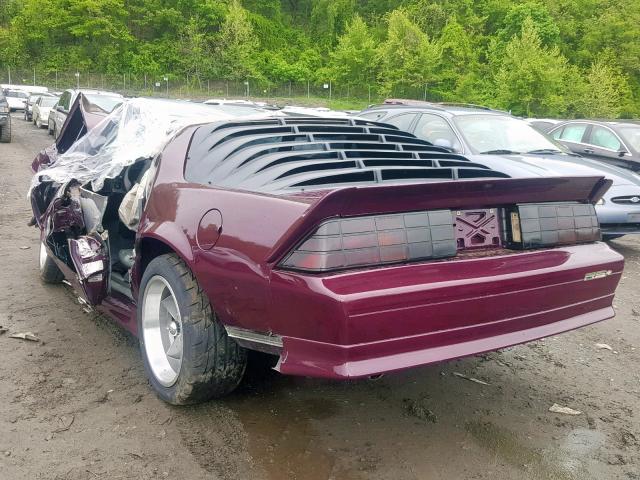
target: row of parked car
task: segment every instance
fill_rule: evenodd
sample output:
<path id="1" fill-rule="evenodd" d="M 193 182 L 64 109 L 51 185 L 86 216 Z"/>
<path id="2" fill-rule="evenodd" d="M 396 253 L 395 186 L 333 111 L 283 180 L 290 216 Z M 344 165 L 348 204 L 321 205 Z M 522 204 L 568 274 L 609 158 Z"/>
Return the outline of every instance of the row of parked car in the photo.
<path id="1" fill-rule="evenodd" d="M 600 238 L 640 232 L 640 177 L 630 169 L 579 156 L 554 139 L 505 112 L 471 106 L 392 100 L 351 115 L 306 108 L 282 109 L 223 101 L 202 103 L 147 99 L 126 99 L 110 114 L 80 92 L 69 108 L 54 145 L 36 156 L 31 192 L 32 221 L 41 234 L 40 271 L 43 281 L 56 284 L 66 278 L 88 306 L 99 309 L 139 337 L 143 362 L 151 385 L 162 399 L 174 404 L 195 403 L 230 393 L 242 381 L 250 349 L 273 355 L 273 368 L 284 374 L 341 379 L 366 377 L 510 346 L 581 327 L 614 316 L 612 302 L 625 260 Z"/>
<path id="2" fill-rule="evenodd" d="M 24 120 L 32 123 L 39 128 L 47 128 L 49 134 L 57 138 L 60 130 L 66 119 L 71 106 L 78 95 L 81 92 L 96 105 L 109 112 L 123 100 L 123 96 L 113 92 L 85 89 L 68 89 L 61 92 L 49 92 L 47 87 L 2 85 L 0 93 L 0 141 L 9 142 L 11 138 L 11 120 L 9 112 L 22 111 Z"/>

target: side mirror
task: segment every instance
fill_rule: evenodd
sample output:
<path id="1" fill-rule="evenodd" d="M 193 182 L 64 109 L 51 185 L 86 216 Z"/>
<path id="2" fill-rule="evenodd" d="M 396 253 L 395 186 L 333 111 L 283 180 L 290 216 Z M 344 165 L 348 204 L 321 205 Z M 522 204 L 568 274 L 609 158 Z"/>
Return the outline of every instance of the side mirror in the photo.
<path id="1" fill-rule="evenodd" d="M 618 153 L 618 157 L 623 157 L 627 155 L 629 153 L 623 148 L 622 148 L 616 153 Z"/>
<path id="2" fill-rule="evenodd" d="M 60 112 L 64 112 L 65 110 L 63 106 L 62 105 L 58 105 L 56 108 L 56 110 Z"/>

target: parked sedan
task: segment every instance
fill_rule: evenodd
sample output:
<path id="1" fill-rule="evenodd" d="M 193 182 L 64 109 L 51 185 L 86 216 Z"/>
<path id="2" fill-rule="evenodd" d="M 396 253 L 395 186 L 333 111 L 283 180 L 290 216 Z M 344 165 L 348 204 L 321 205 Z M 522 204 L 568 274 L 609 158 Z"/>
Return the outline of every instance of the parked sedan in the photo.
<path id="1" fill-rule="evenodd" d="M 30 94 L 25 103 L 24 114 L 23 119 L 26 121 L 32 121 L 32 114 L 33 104 L 43 95 L 41 94 Z"/>
<path id="2" fill-rule="evenodd" d="M 524 121 L 511 116 L 507 113 L 474 106 L 449 105 L 399 100 L 393 100 L 392 103 L 372 107 L 360 113 L 359 117 L 387 122 L 413 133 L 418 137 L 457 153 L 462 153 L 475 162 L 483 164 L 492 169 L 501 171 L 512 177 L 519 178 L 577 175 L 601 175 L 613 180 L 613 186 L 595 206 L 603 233 L 608 240 L 627 234 L 640 233 L 640 176 L 629 170 L 574 154 L 536 130 Z"/>
<path id="3" fill-rule="evenodd" d="M 4 93 L 9 105 L 10 111 L 23 110 L 25 109 L 25 105 L 28 98 L 29 94 L 24 91 L 20 90 L 6 89 Z"/>
<path id="4" fill-rule="evenodd" d="M 70 121 L 59 139 L 57 161 L 36 173 L 31 194 L 34 222 L 41 229 L 40 273 L 45 282 L 69 281 L 88 304 L 105 312 L 139 337 L 142 357 L 150 383 L 162 399 L 174 404 L 194 403 L 227 394 L 236 388 L 244 374 L 249 349 L 277 355 L 276 371 L 286 374 L 343 379 L 365 377 L 500 348 L 562 332 L 613 317 L 612 299 L 623 269 L 623 258 L 602 242 L 593 205 L 611 183 L 602 177 L 515 179 L 390 126 L 361 119 L 290 117 L 235 120 L 219 111 L 215 120 L 205 111 L 189 121 L 173 121 L 171 111 L 143 98 L 127 102 L 67 150 L 59 140 L 78 137 L 85 127 Z"/>
<path id="5" fill-rule="evenodd" d="M 571 120 L 560 124 L 550 129 L 549 134 L 572 151 L 581 155 L 614 165 L 640 172 L 640 124 L 629 121 L 604 121 L 582 120 Z"/>
<path id="6" fill-rule="evenodd" d="M 39 129 L 47 125 L 50 113 L 57 103 L 60 97 L 52 96 L 40 96 L 40 98 L 34 103 L 32 116 L 33 122 Z"/>

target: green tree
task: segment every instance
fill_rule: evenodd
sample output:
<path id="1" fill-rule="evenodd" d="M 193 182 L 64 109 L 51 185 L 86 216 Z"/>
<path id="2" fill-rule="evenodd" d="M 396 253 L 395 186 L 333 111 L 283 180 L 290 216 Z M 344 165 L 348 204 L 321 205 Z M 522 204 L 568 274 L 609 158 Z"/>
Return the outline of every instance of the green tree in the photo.
<path id="1" fill-rule="evenodd" d="M 512 38 L 505 47 L 504 57 L 493 62 L 500 65 L 495 77 L 495 102 L 499 106 L 510 110 L 519 115 L 558 115 L 566 109 L 565 90 L 565 78 L 567 66 L 567 61 L 560 53 L 557 47 L 547 47 L 543 46 L 533 21 L 528 17 L 523 23 L 521 34 Z"/>
<path id="2" fill-rule="evenodd" d="M 617 118 L 623 112 L 629 101 L 630 91 L 627 79 L 620 69 L 610 63 L 606 56 L 600 56 L 589 68 L 585 77 L 585 86 L 582 90 L 582 96 L 578 102 L 578 107 L 582 116 L 594 118 Z"/>
<path id="3" fill-rule="evenodd" d="M 475 99 L 479 94 L 475 91 L 478 87 L 474 86 L 480 81 L 476 74 L 479 69 L 479 60 L 477 56 L 477 48 L 471 36 L 457 20 L 454 15 L 446 24 L 438 41 L 442 54 L 439 74 L 440 80 L 438 88 L 440 97 L 452 101 L 465 101 L 469 102 Z"/>
<path id="4" fill-rule="evenodd" d="M 371 85 L 375 80 L 378 65 L 377 50 L 377 44 L 368 27 L 361 17 L 356 15 L 351 23 L 347 26 L 344 34 L 339 38 L 337 46 L 330 54 L 330 61 L 331 77 L 344 84 L 352 86 L 357 85 L 362 86 Z"/>
<path id="5" fill-rule="evenodd" d="M 255 78 L 259 76 L 256 67 L 256 55 L 258 48 L 258 43 L 249 20 L 247 11 L 235 0 L 230 4 L 228 13 L 222 26 L 218 42 L 217 54 L 219 59 L 218 71 L 223 78 L 230 80 L 244 80 L 250 78 Z"/>
<path id="6" fill-rule="evenodd" d="M 410 19 L 404 10 L 398 9 L 389 14 L 388 21 L 387 39 L 380 45 L 379 53 L 381 94 L 387 95 L 391 93 L 406 94 L 408 90 L 415 91 L 426 85 L 433 84 L 438 80 L 436 74 L 441 56 L 441 51 L 438 45 L 430 40 L 426 34 Z"/>

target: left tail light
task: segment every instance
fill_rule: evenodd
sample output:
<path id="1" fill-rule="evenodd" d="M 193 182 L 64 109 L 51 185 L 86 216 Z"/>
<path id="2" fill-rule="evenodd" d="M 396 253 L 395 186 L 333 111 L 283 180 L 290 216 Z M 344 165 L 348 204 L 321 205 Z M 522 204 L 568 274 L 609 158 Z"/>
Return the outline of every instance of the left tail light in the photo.
<path id="1" fill-rule="evenodd" d="M 289 269 L 314 272 L 323 272 L 355 267 L 386 264 L 426 259 L 449 257 L 456 256 L 457 247 L 451 210 L 434 210 L 429 211 L 333 219 L 321 223 L 315 231 L 286 257 L 280 266 Z"/>

